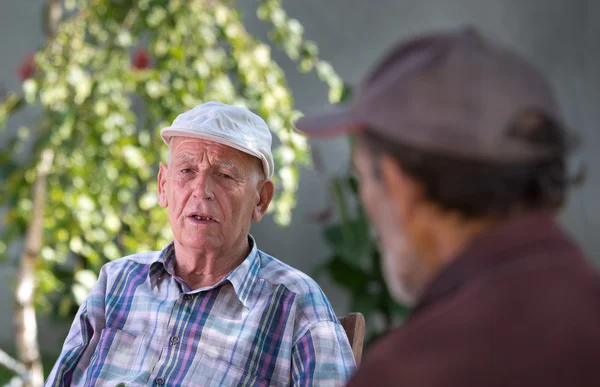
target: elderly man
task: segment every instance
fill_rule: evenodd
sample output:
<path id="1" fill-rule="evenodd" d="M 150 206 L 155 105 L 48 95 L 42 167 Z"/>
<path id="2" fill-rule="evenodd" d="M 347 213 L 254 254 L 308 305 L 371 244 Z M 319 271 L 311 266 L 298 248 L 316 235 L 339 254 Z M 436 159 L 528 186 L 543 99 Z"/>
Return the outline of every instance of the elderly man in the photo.
<path id="1" fill-rule="evenodd" d="M 472 28 L 451 31 L 441 31 L 412 39 L 397 46 L 367 75 L 350 107 L 327 115 L 302 119 L 296 126 L 314 136 L 354 132 L 353 163 L 361 179 L 360 196 L 379 236 L 388 287 L 399 301 L 415 306 L 405 325 L 389 333 L 372 348 L 348 386 L 491 387 L 520 386 L 553 386 L 590 387 L 599 385 L 598 364 L 600 357 L 600 277 L 577 246 L 561 229 L 554 217 L 565 201 L 569 178 L 566 163 L 572 141 L 564 127 L 551 88 L 541 75 L 518 54 L 484 37 Z"/>
<path id="2" fill-rule="evenodd" d="M 161 251 L 134 255 L 106 264 L 101 271 L 98 281 L 80 308 L 46 386 L 84 385 L 137 386 L 333 386 L 345 384 L 355 366 L 353 355 L 347 338 L 330 304 L 317 284 L 311 278 L 259 250 L 249 231 L 252 220 L 259 222 L 266 212 L 274 192 L 270 131 L 263 119 L 243 108 L 210 101 L 180 115 L 171 126 L 160 131 L 169 148 L 168 165 L 160 164 L 158 193 L 160 206 L 167 208 L 174 240 Z"/>

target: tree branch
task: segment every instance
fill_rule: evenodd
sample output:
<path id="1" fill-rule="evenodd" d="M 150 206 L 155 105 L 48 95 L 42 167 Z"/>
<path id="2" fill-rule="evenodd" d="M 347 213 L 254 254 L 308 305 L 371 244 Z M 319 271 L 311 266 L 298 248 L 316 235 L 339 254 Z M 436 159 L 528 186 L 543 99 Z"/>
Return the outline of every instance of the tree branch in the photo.
<path id="1" fill-rule="evenodd" d="M 19 362 L 4 351 L 0 349 L 0 365 L 18 375 L 25 382 L 29 382 L 30 377 L 28 372 L 26 368 L 23 364 Z"/>

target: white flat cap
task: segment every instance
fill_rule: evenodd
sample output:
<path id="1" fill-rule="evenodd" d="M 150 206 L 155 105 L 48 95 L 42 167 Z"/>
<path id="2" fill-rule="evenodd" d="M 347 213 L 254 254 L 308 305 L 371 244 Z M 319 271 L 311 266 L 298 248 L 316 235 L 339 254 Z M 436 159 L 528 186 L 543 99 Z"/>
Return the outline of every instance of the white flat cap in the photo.
<path id="1" fill-rule="evenodd" d="M 245 108 L 228 105 L 220 102 L 212 101 L 197 106 L 190 110 L 181 114 L 176 118 L 171 126 L 162 129 L 160 133 L 164 142 L 168 145 L 172 137 L 177 136 L 198 138 L 216 142 L 239 150 L 256 157 L 261 160 L 266 178 L 271 178 L 274 172 L 274 163 L 271 150 L 272 138 L 271 133 L 266 123 L 262 118 Z"/>

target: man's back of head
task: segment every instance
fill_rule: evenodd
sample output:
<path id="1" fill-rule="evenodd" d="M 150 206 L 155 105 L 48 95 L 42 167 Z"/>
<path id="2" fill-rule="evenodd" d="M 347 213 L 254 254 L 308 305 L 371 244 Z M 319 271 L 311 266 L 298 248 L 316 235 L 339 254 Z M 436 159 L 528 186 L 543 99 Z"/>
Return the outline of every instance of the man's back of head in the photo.
<path id="1" fill-rule="evenodd" d="M 353 163 L 361 179 L 361 200 L 380 238 L 384 274 L 391 292 L 398 300 L 415 306 L 411 317 L 402 328 L 380 344 L 350 385 L 362 385 L 369 379 L 387 385 L 407 383 L 411 385 L 516 385 L 558 385 L 583 380 L 591 375 L 590 360 L 594 355 L 585 340 L 600 345 L 600 338 L 591 322 L 600 318 L 595 299 L 600 296 L 600 280 L 574 243 L 560 229 L 553 218 L 566 201 L 568 186 L 579 181 L 581 175 L 571 176 L 567 167 L 568 157 L 578 141 L 562 120 L 551 86 L 533 66 L 512 50 L 486 38 L 472 28 L 423 35 L 400 43 L 365 77 L 349 107 L 325 115 L 303 118 L 297 124 L 298 128 L 315 137 L 347 133 L 354 135 Z M 570 345 L 562 373 L 542 372 L 542 368 L 556 369 L 565 356 L 544 352 L 539 346 L 554 335 L 566 335 L 560 343 Z M 557 307 L 577 316 L 563 318 Z M 533 358 L 544 365 L 538 369 L 531 367 Z M 564 286 L 577 281 L 577 286 Z M 469 362 L 477 369 L 470 371 Z"/>
<path id="2" fill-rule="evenodd" d="M 389 283 L 395 295 L 404 302 L 415 303 L 425 285 L 479 233 L 496 222 L 519 213 L 537 211 L 554 213 L 564 204 L 567 188 L 573 180 L 567 173 L 567 156 L 576 143 L 574 134 L 566 129 L 550 85 L 535 68 L 517 53 L 483 36 L 471 27 L 452 31 L 444 31 L 416 37 L 398 45 L 375 66 L 364 79 L 349 107 L 331 114 L 301 119 L 298 123 L 299 128 L 316 137 L 350 132 L 357 137 L 353 160 L 361 178 L 364 204 L 381 238 L 385 256 L 414 256 L 414 270 L 402 269 L 401 277 L 417 270 L 413 277 Z M 404 230 L 412 242 L 398 243 L 397 230 Z"/>

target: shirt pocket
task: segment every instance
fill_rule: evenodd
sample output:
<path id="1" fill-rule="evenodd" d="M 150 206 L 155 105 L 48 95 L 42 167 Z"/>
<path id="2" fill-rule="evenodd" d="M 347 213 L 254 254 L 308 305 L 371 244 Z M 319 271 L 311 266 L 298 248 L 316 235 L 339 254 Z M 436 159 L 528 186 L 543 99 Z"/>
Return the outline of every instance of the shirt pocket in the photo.
<path id="1" fill-rule="evenodd" d="M 187 378 L 189 386 L 217 387 L 218 386 L 261 387 L 270 387 L 269 383 L 223 360 L 216 358 L 214 353 L 209 352 L 204 352 L 191 368 Z"/>
<path id="2" fill-rule="evenodd" d="M 102 331 L 98 345 L 89 368 L 97 377 L 92 376 L 92 379 L 100 383 L 104 381 L 109 381 L 135 383 L 146 383 L 149 378 L 152 368 L 156 362 L 157 358 L 149 346 L 149 339 L 143 335 L 134 336 L 121 330 L 107 328 Z"/>

